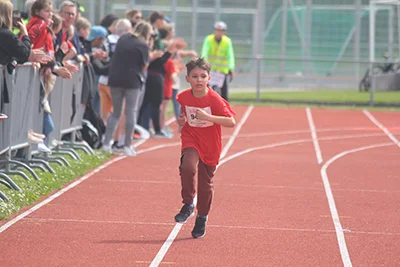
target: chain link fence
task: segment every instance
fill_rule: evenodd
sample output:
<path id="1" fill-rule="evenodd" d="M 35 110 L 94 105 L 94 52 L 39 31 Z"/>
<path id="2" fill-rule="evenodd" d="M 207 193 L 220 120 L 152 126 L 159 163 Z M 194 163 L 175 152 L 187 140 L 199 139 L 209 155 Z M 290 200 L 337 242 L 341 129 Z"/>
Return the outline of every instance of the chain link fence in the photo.
<path id="1" fill-rule="evenodd" d="M 105 14 L 112 13 L 124 18 L 126 10 L 133 8 L 141 10 L 145 18 L 154 10 L 161 11 L 175 23 L 177 36 L 184 37 L 190 48 L 200 52 L 203 39 L 213 31 L 213 23 L 217 20 L 224 20 L 228 26 L 227 34 L 233 41 L 236 58 L 236 77 L 231 85 L 232 91 L 253 91 L 321 89 L 334 90 L 357 90 L 360 82 L 365 73 L 373 65 L 369 63 L 370 47 L 370 0 L 202 0 L 80 0 L 79 2 L 85 9 L 84 15 L 96 24 Z M 400 55 L 399 15 L 400 9 L 395 5 L 377 5 L 374 18 L 376 30 L 374 41 L 375 63 L 382 64 L 385 60 L 395 62 Z M 56 0 L 56 7 L 63 1 Z"/>

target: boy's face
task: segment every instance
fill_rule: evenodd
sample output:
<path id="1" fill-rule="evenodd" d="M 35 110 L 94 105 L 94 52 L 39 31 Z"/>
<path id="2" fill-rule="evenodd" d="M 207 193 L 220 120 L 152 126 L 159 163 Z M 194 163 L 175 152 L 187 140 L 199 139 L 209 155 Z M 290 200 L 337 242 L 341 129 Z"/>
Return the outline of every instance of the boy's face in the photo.
<path id="1" fill-rule="evenodd" d="M 197 91 L 195 92 L 200 92 L 205 90 L 210 80 L 210 76 L 208 72 L 206 70 L 196 67 L 190 72 L 188 76 L 186 76 L 186 80 L 191 86 L 192 90 Z"/>

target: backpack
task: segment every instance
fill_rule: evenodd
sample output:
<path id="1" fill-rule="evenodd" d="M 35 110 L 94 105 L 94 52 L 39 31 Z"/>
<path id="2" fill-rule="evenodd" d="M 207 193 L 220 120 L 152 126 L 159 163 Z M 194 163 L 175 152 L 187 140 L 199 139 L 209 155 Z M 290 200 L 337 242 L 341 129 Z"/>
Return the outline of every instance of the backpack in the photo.
<path id="1" fill-rule="evenodd" d="M 96 149 L 101 147 L 102 145 L 102 140 L 104 133 L 105 135 L 106 128 L 103 121 L 99 115 L 94 111 L 93 107 L 89 104 L 86 107 L 85 112 L 83 117 L 82 126 L 83 127 L 81 131 L 82 137 L 91 147 Z"/>

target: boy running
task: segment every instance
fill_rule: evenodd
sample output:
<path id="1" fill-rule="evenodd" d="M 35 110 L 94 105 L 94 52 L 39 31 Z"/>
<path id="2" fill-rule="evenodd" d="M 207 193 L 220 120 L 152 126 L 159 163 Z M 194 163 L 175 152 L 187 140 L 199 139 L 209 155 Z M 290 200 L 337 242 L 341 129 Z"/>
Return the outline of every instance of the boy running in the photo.
<path id="1" fill-rule="evenodd" d="M 211 65 L 202 58 L 190 60 L 186 65 L 187 71 L 186 80 L 192 87 L 178 94 L 177 99 L 181 106 L 180 114 L 178 119 L 178 123 L 182 128 L 181 133 L 182 149 L 179 169 L 181 180 L 181 193 L 184 205 L 180 211 L 175 217 L 175 222 L 184 223 L 194 214 L 195 180 L 196 172 L 198 177 L 197 204 L 198 213 L 192 235 L 195 238 L 200 238 L 204 236 L 206 232 L 206 223 L 208 214 L 210 210 L 213 196 L 213 179 L 214 173 L 219 162 L 222 144 L 221 131 L 221 126 L 228 127 L 234 127 L 236 122 L 233 117 L 235 114 L 228 103 L 216 92 L 206 85 L 210 82 L 210 73 Z"/>

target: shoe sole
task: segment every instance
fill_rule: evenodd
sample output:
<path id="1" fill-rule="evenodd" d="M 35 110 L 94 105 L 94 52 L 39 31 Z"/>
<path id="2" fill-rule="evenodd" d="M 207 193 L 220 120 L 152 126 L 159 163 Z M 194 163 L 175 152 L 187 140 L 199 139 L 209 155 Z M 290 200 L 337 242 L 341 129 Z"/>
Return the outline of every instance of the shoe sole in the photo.
<path id="1" fill-rule="evenodd" d="M 196 237 L 195 235 L 194 237 L 192 233 L 192 236 L 194 239 L 199 239 L 205 236 L 206 232 L 206 230 L 203 235 Z"/>
<path id="2" fill-rule="evenodd" d="M 189 218 L 190 220 L 191 216 L 192 218 L 194 214 L 194 211 L 192 214 L 188 216 L 188 218 L 184 221 L 177 221 L 175 218 L 175 222 L 183 224 L 187 222 Z"/>

